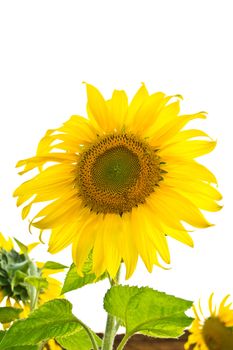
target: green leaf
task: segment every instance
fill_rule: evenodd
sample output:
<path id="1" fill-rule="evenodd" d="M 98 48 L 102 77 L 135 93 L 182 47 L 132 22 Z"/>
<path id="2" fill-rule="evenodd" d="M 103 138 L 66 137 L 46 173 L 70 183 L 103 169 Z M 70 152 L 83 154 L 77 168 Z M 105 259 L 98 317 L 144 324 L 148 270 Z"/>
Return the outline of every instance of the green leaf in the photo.
<path id="1" fill-rule="evenodd" d="M 68 268 L 68 266 L 66 266 L 57 262 L 49 261 L 48 261 L 44 264 L 43 269 L 51 269 L 58 270 Z"/>
<path id="2" fill-rule="evenodd" d="M 0 322 L 3 323 L 8 323 L 15 320 L 19 318 L 19 315 L 23 310 L 19 308 L 7 307 L 0 307 Z"/>
<path id="3" fill-rule="evenodd" d="M 47 288 L 48 286 L 48 280 L 47 282 L 46 278 L 39 277 L 35 276 L 29 276 L 24 279 L 25 283 L 26 283 L 36 288 L 37 291 L 38 289 L 38 291 L 42 288 Z"/>
<path id="4" fill-rule="evenodd" d="M 124 287 L 120 285 L 118 289 L 113 287 L 106 293 L 104 300 L 104 306 L 105 310 L 118 318 L 121 323 L 121 325 L 125 326 L 125 317 L 127 309 L 128 304 L 130 299 L 140 292 L 140 288 L 139 288 L 135 286 L 129 287 L 131 286 L 124 286 Z M 143 289 L 142 287 L 141 290 Z"/>
<path id="5" fill-rule="evenodd" d="M 77 270 L 75 264 L 71 265 L 69 270 L 67 273 L 63 287 L 61 293 L 62 294 L 66 293 L 70 291 L 75 290 L 84 286 L 104 279 L 107 277 L 106 272 L 97 279 L 95 274 L 91 273 L 92 267 L 92 261 L 90 257 L 89 257 L 87 261 L 85 263 L 83 269 L 83 276 L 78 275 Z"/>
<path id="6" fill-rule="evenodd" d="M 39 345 L 27 345 L 25 346 L 13 346 L 7 347 L 7 350 L 38 350 L 40 349 Z"/>
<path id="7" fill-rule="evenodd" d="M 138 332 L 140 333 L 157 337 L 168 337 L 175 338 L 181 335 L 186 327 L 190 325 L 192 319 L 186 316 L 185 311 L 192 306 L 192 302 L 179 298 L 148 288 L 143 288 L 124 286 L 113 286 L 106 294 L 104 301 L 104 307 L 107 312 L 117 317 L 126 328 L 126 333 L 131 335 Z"/>
<path id="8" fill-rule="evenodd" d="M 65 335 L 61 337 L 56 337 L 56 341 L 63 347 L 68 350 L 88 350 L 92 349 L 92 344 L 88 335 L 86 331 L 81 327 L 74 332 L 75 333 Z M 93 335 L 99 347 L 101 347 L 101 343 L 102 343 L 101 339 L 95 334 L 93 332 Z"/>
<path id="9" fill-rule="evenodd" d="M 24 254 L 28 252 L 28 247 L 18 240 L 19 239 L 14 238 L 15 241 L 22 252 L 23 254 L 24 252 Z"/>
<path id="10" fill-rule="evenodd" d="M 71 303 L 63 299 L 55 299 L 44 304 L 39 308 L 31 313 L 27 319 L 16 321 L 6 333 L 0 344 L 0 349 L 7 349 L 10 347 L 32 345 L 36 345 L 43 341 L 46 341 L 53 338 L 67 336 L 73 334 L 82 327 L 76 317 L 72 313 L 72 307 Z"/>
<path id="11" fill-rule="evenodd" d="M 177 338 L 181 336 L 184 332 L 185 329 L 190 325 L 193 320 L 193 319 L 187 316 L 183 313 L 182 312 L 175 315 L 165 316 L 163 319 L 162 317 L 158 320 L 154 320 L 153 323 L 144 325 L 145 329 L 139 330 L 140 333 L 150 336 L 158 338 Z"/>

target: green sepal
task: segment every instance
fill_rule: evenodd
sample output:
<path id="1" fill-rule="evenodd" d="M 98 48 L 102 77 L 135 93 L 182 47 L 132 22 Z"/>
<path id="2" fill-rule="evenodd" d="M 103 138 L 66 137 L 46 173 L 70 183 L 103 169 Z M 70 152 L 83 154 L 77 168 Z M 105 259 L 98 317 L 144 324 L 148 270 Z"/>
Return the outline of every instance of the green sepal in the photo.
<path id="1" fill-rule="evenodd" d="M 28 251 L 28 247 L 18 240 L 19 239 L 14 238 L 15 241 L 20 249 L 22 253 L 26 254 Z"/>
<path id="2" fill-rule="evenodd" d="M 8 323 L 13 321 L 17 319 L 18 319 L 20 314 L 23 310 L 19 308 L 9 307 L 0 307 L 0 322 L 3 323 Z"/>
<path id="3" fill-rule="evenodd" d="M 44 278 L 36 276 L 29 276 L 24 279 L 24 282 L 30 285 L 31 286 L 35 287 L 37 291 L 39 291 L 43 288 L 45 288 L 45 290 L 48 286 L 48 281 Z"/>
<path id="4" fill-rule="evenodd" d="M 184 313 L 192 306 L 192 302 L 145 287 L 140 288 L 136 287 L 124 286 L 118 285 L 120 286 L 113 286 L 106 294 L 104 300 L 104 307 L 107 312 L 116 317 L 126 329 L 126 333 L 131 335 L 135 333 L 140 333 L 156 337 L 164 338 L 165 337 L 176 338 L 183 334 L 185 328 L 186 328 L 192 323 L 192 318 L 190 318 Z"/>
<path id="5" fill-rule="evenodd" d="M 27 260 L 24 254 L 20 254 L 13 249 L 9 252 L 1 248 L 0 251 L 0 283 L 1 289 L 5 296 L 11 297 L 18 301 L 27 302 L 29 297 L 27 289 L 24 283 L 24 279 L 28 272 L 29 265 Z"/>
<path id="6" fill-rule="evenodd" d="M 24 281 L 27 276 L 27 274 L 19 270 L 15 271 L 11 284 L 13 290 L 14 290 L 15 286 L 20 285 L 24 286 Z"/>

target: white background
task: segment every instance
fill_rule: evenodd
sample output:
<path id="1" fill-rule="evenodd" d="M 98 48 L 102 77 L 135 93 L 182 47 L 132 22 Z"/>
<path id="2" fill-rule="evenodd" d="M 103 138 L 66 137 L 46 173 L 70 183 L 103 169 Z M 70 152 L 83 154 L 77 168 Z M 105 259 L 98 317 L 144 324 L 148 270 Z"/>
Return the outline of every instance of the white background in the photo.
<path id="1" fill-rule="evenodd" d="M 231 1 L 147 0 L 140 1 L 132 0 L 115 1 L 87 0 L 82 1 L 24 0 L 0 0 L 0 217 L 0 230 L 6 235 L 15 236 L 26 242 L 36 240 L 37 235 L 29 236 L 27 221 L 23 221 L 12 197 L 13 190 L 25 179 L 18 176 L 15 165 L 18 160 L 34 155 L 37 143 L 47 129 L 57 127 L 72 114 L 85 115 L 86 99 L 84 81 L 94 84 L 109 98 L 114 88 L 126 90 L 131 97 L 142 81 L 146 83 L 150 92 L 160 90 L 170 94 L 182 94 L 184 98 L 182 106 L 184 112 L 192 113 L 204 110 L 209 112 L 208 119 L 197 124 L 218 141 L 217 149 L 203 161 L 218 176 L 220 189 L 224 196 L 224 210 L 207 216 L 216 226 L 205 230 L 197 230 L 192 235 L 196 244 L 193 250 L 169 238 L 173 269 L 166 271 L 155 268 L 151 275 L 141 264 L 128 284 L 149 285 L 172 294 L 193 300 L 215 291 L 218 296 L 233 292 L 232 271 L 233 260 L 232 215 L 232 165 L 233 113 L 232 102 L 233 74 L 232 35 L 233 31 Z M 102 298 L 107 288 L 107 282 L 102 282 L 94 286 L 89 286 L 66 295 L 75 303 L 75 312 L 96 331 L 103 330 L 106 315 L 102 308 Z M 53 259 L 67 264 L 71 262 L 70 248 L 51 258 L 46 252 L 46 246 L 41 246 L 34 252 L 38 260 Z"/>

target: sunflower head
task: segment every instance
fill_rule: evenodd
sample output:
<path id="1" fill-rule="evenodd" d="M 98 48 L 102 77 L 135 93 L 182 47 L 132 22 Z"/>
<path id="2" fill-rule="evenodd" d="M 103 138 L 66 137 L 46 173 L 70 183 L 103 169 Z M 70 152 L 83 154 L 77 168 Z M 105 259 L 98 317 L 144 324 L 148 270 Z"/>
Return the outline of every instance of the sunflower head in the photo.
<path id="1" fill-rule="evenodd" d="M 217 309 L 216 305 L 213 309 L 213 293 L 209 299 L 209 315 L 205 316 L 199 303 L 198 307 L 193 306 L 195 317 L 190 329 L 190 334 L 187 342 L 185 345 L 186 350 L 190 349 L 201 350 L 228 350 L 233 349 L 233 310 L 231 307 L 231 303 L 227 304 L 227 302 L 229 295 L 224 298 Z"/>
<path id="2" fill-rule="evenodd" d="M 122 132 L 118 133 L 116 132 L 100 138 L 84 152 L 81 154 L 79 162 L 77 165 L 77 188 L 83 201 L 84 206 L 88 207 L 92 212 L 107 214 L 113 213 L 122 216 L 124 213 L 131 212 L 133 208 L 141 204 L 145 203 L 147 197 L 155 190 L 155 186 L 162 180 L 160 164 L 160 158 L 157 154 L 157 149 L 152 147 L 142 139 L 133 135 Z"/>
<path id="3" fill-rule="evenodd" d="M 0 260 L 0 304 L 4 299 L 6 306 L 15 306 L 23 309 L 23 311 L 20 315 L 20 317 L 26 317 L 30 311 L 31 293 L 31 286 L 28 282 L 28 278 L 34 277 L 43 279 L 47 283 L 39 289 L 38 306 L 49 300 L 59 297 L 61 293 L 61 283 L 50 276 L 52 273 L 59 272 L 58 270 L 50 270 L 46 268 L 44 263 L 34 263 L 29 257 L 30 251 L 39 243 L 33 243 L 27 246 L 16 240 L 22 248 L 20 251 L 15 248 L 12 241 L 4 238 L 1 233 Z M 12 245 L 8 245 L 10 241 Z"/>
<path id="4" fill-rule="evenodd" d="M 47 202 L 31 221 L 32 225 L 42 230 L 51 229 L 49 251 L 54 254 L 72 243 L 74 261 L 80 274 L 84 263 L 91 251 L 93 255 L 93 271 L 98 277 L 106 270 L 114 278 L 122 261 L 126 264 L 127 278 L 134 272 L 139 255 L 150 272 L 155 264 L 161 266 L 161 259 L 169 265 L 170 257 L 166 236 L 174 238 L 192 247 L 192 240 L 188 233 L 191 227 L 205 228 L 211 226 L 203 215 L 202 210 L 215 211 L 221 209 L 217 202 L 222 197 L 216 188 L 216 177 L 195 159 L 213 150 L 216 144 L 204 131 L 186 128 L 187 123 L 197 118 L 205 119 L 205 113 L 201 112 L 196 114 L 180 115 L 180 100 L 178 96 L 167 96 L 161 92 L 149 94 L 144 83 L 129 104 L 125 91 L 114 91 L 110 99 L 106 100 L 96 88 L 87 83 L 87 118 L 74 115 L 59 128 L 48 131 L 39 143 L 36 156 L 19 162 L 18 166 L 23 168 L 20 175 L 37 168 L 38 174 L 18 187 L 14 194 L 17 198 L 17 205 L 24 204 L 21 217 L 26 218 L 35 203 Z"/>
<path id="5" fill-rule="evenodd" d="M 13 248 L 8 251 L 3 248 L 0 248 L 0 289 L 2 297 L 6 296 L 15 299 L 16 301 L 20 301 L 27 302 L 29 298 L 28 290 L 26 286 L 23 281 L 27 275 L 27 271 L 29 267 L 27 259 L 24 254 L 19 253 L 15 250 Z"/>

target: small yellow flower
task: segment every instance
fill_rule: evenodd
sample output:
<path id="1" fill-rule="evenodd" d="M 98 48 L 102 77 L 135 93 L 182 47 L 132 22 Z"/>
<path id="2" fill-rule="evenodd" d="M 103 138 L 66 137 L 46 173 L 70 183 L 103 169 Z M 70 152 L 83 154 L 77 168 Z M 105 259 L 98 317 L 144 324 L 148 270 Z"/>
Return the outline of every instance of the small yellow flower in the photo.
<path id="1" fill-rule="evenodd" d="M 193 242 L 184 223 L 194 227 L 203 228 L 210 226 L 200 210 L 216 211 L 221 208 L 216 202 L 222 198 L 215 186 L 217 178 L 194 159 L 210 152 L 215 148 L 216 142 L 212 140 L 202 131 L 194 129 L 184 129 L 188 122 L 198 118 L 203 119 L 207 116 L 203 112 L 187 115 L 180 115 L 180 102 L 178 96 L 167 96 L 161 92 L 149 94 L 144 83 L 129 104 L 126 92 L 115 90 L 110 100 L 105 100 L 96 88 L 87 84 L 87 105 L 88 119 L 74 115 L 58 129 L 48 131 L 39 144 L 36 156 L 19 162 L 16 166 L 24 168 L 21 174 L 37 168 L 39 173 L 16 189 L 14 196 L 18 197 L 17 206 L 26 203 L 22 211 L 23 219 L 28 215 L 33 204 L 41 202 L 50 202 L 32 219 L 32 225 L 42 230 L 52 229 L 49 245 L 49 252 L 55 253 L 72 244 L 73 248 L 73 259 L 81 275 L 82 267 L 90 252 L 93 251 L 93 272 L 98 276 L 107 270 L 114 279 L 122 260 L 126 264 L 126 278 L 130 277 L 135 269 L 139 255 L 151 273 L 154 263 L 160 266 L 159 257 L 166 263 L 170 264 L 170 255 L 166 237 L 167 235 L 193 247 Z"/>
<path id="2" fill-rule="evenodd" d="M 227 300 L 229 299 L 229 294 L 223 299 L 218 308 L 217 306 L 213 306 L 213 294 L 210 295 L 209 302 L 209 315 L 205 316 L 201 308 L 200 301 L 197 307 L 193 305 L 193 309 L 195 317 L 190 329 L 190 334 L 187 342 L 185 345 L 185 350 L 191 349 L 196 350 L 229 350 L 233 349 L 233 310 L 231 307 L 232 303 L 227 304 Z"/>

